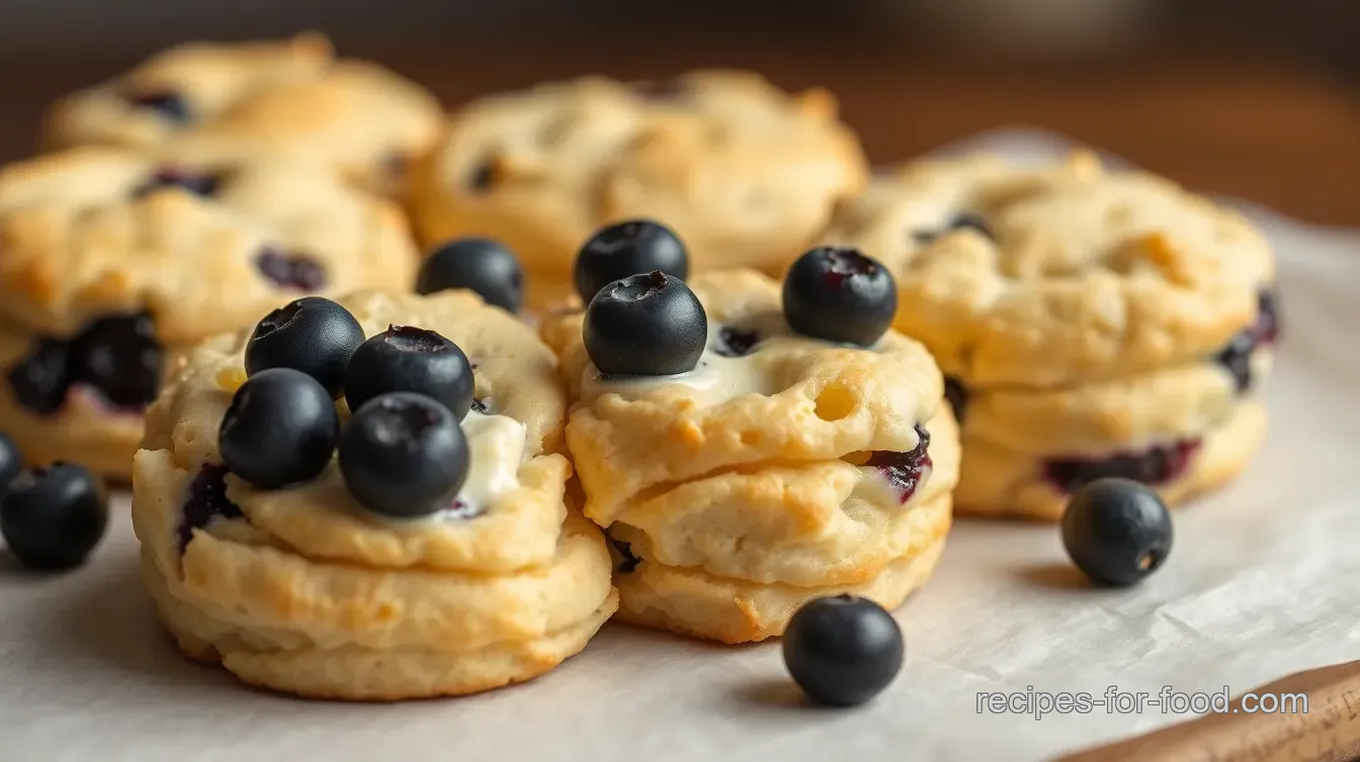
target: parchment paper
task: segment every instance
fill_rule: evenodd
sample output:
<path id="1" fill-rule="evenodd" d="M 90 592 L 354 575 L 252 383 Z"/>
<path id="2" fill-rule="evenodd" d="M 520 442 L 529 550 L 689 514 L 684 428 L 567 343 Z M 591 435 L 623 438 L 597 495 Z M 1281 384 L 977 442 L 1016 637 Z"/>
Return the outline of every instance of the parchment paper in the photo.
<path id="1" fill-rule="evenodd" d="M 707 762 L 723 759 L 823 762 L 845 760 L 1031 760 L 1188 718 L 1152 708 L 1138 715 L 1105 711 L 1043 717 L 977 713 L 980 691 L 1086 691 L 1100 698 L 1112 684 L 1125 691 L 1239 692 L 1291 671 L 1360 657 L 1360 408 L 1355 391 L 1360 380 L 1360 234 L 1304 227 L 1261 210 L 1252 210 L 1279 248 L 1285 340 L 1270 391 L 1273 435 L 1246 475 L 1227 491 L 1176 514 L 1176 541 L 1167 565 L 1142 586 L 1128 591 L 1093 591 L 1068 567 L 1055 526 L 959 522 L 935 579 L 897 612 L 908 638 L 908 661 L 897 681 L 871 705 L 848 712 L 803 707 L 784 670 L 777 643 L 730 649 L 610 624 L 582 655 L 536 682 L 471 698 L 388 705 L 347 705 L 299 701 L 251 691 L 220 671 L 184 662 L 158 627 L 139 581 L 125 499 L 115 505 L 117 521 L 89 567 L 50 578 L 21 573 L 6 556 L 0 568 L 0 759 L 28 762 L 52 760 L 389 760 Z M 1011 133 L 981 139 L 1016 154 L 1039 155 L 1055 149 L 1049 137 Z"/>

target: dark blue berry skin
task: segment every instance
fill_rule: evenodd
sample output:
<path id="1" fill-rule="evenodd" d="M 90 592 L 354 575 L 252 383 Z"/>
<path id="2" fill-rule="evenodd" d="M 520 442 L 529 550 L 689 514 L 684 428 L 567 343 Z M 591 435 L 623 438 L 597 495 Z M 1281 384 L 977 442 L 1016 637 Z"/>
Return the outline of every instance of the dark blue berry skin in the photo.
<path id="1" fill-rule="evenodd" d="M 146 182 L 134 190 L 133 197 L 140 198 L 162 188 L 176 187 L 200 197 L 212 197 L 221 185 L 221 178 L 211 174 L 203 174 L 171 168 L 166 168 L 158 171 Z"/>
<path id="2" fill-rule="evenodd" d="M 90 323 L 76 336 L 69 340 L 49 338 L 39 340 L 24 358 L 9 370 L 9 380 L 17 401 L 30 411 L 40 415 L 50 414 L 60 409 L 72 384 L 79 382 L 95 387 L 113 404 L 127 408 L 141 408 L 154 399 L 159 387 L 163 357 L 151 316 L 144 314 L 103 317 Z"/>
<path id="3" fill-rule="evenodd" d="M 193 120 L 193 112 L 187 100 L 179 93 L 172 91 L 155 91 L 135 94 L 128 97 L 129 101 L 138 106 L 156 111 L 165 120 L 178 124 L 187 124 Z"/>
<path id="4" fill-rule="evenodd" d="M 20 472 L 23 466 L 23 460 L 22 455 L 17 445 L 9 435 L 0 432 L 0 498 L 8 486 Z"/>
<path id="5" fill-rule="evenodd" d="M 863 704 L 878 694 L 894 679 L 904 661 L 905 647 L 900 628 L 888 612 L 872 601 L 846 594 L 812 600 L 804 605 L 791 619 L 782 639 L 783 654 L 786 666 L 795 681 L 814 702 L 830 706 L 847 707 Z"/>
<path id="6" fill-rule="evenodd" d="M 404 391 L 422 394 L 444 404 L 454 415 L 455 419 L 461 422 L 473 404 L 474 388 L 474 374 L 468 358 L 456 344 L 434 331 L 405 326 L 391 326 L 388 330 L 369 338 L 355 352 L 345 372 L 344 383 L 346 400 L 351 410 L 357 410 L 370 399 L 391 392 Z"/>
<path id="7" fill-rule="evenodd" d="M 821 247 L 808 251 L 795 262 L 786 275 L 783 287 L 783 310 L 787 322 L 798 333 L 827 341 L 864 346 L 872 345 L 889 329 L 896 311 L 897 291 L 893 277 L 882 264 L 854 249 Z"/>
<path id="8" fill-rule="evenodd" d="M 71 382 L 69 369 L 70 361 L 70 342 L 54 339 L 44 339 L 35 343 L 28 353 L 8 371 L 8 379 L 16 399 L 24 408 L 38 415 L 48 415 L 59 410 L 66 398 Z"/>
<path id="9" fill-rule="evenodd" d="M 938 238 L 945 233 L 967 228 L 971 228 L 985 237 L 992 238 L 992 233 L 986 222 L 980 215 L 965 212 L 957 215 L 951 219 L 943 231 L 935 230 L 918 231 L 913 234 L 918 243 L 928 243 Z"/>
<path id="10" fill-rule="evenodd" d="M 354 352 L 365 340 L 363 329 L 352 315 L 342 306 L 325 298 L 312 296 L 300 298 L 272 312 L 259 322 L 248 342 L 245 353 L 245 368 L 249 376 L 270 368 L 290 368 L 303 372 L 316 380 L 335 398 L 340 397 L 345 370 Z"/>
<path id="11" fill-rule="evenodd" d="M 1106 478 L 1091 482 L 1075 492 L 1069 501 L 1062 519 L 1062 538 L 1066 551 L 1078 568 L 1095 582 L 1111 586 L 1127 586 L 1137 583 L 1160 567 L 1170 552 L 1173 538 L 1173 527 L 1169 511 L 1154 491 L 1136 481 L 1120 478 Z"/>
<path id="12" fill-rule="evenodd" d="M 231 472 L 257 488 L 276 489 L 310 480 L 320 473 L 330 460 L 339 437 L 339 418 L 332 399 L 326 390 L 310 376 L 290 368 L 272 368 L 255 373 L 237 390 L 221 424 L 219 435 L 219 449 L 224 463 Z"/>
<path id="13" fill-rule="evenodd" d="M 178 549 L 182 554 L 192 539 L 194 530 L 204 528 L 216 518 L 233 519 L 242 518 L 244 514 L 226 495 L 225 477 L 229 472 L 224 465 L 208 464 L 203 466 L 190 486 L 188 496 L 182 509 L 182 519 L 177 529 Z"/>
<path id="14" fill-rule="evenodd" d="M 598 292 L 587 309 L 583 326 L 583 340 L 587 351 L 597 370 L 604 375 L 664 376 L 689 372 L 697 365 L 707 342 L 707 318 L 703 306 L 684 282 L 673 276 L 656 271 L 647 274 L 633 275 L 610 284 Z"/>
<path id="15" fill-rule="evenodd" d="M 272 247 L 266 247 L 255 259 L 256 270 L 272 283 L 280 288 L 303 292 L 314 292 L 323 288 L 328 280 L 324 266 L 314 258 L 303 254 L 286 253 Z"/>
<path id="16" fill-rule="evenodd" d="M 685 247 L 676 234 L 665 226 L 651 220 L 632 220 L 603 228 L 587 241 L 579 252 L 574 265 L 574 284 L 583 302 L 589 303 L 599 291 L 609 284 L 630 276 L 655 271 L 660 271 L 681 281 L 687 278 L 689 271 L 688 257 Z"/>
<path id="17" fill-rule="evenodd" d="M 72 343 L 70 353 L 71 380 L 87 383 L 100 390 L 109 401 L 119 406 L 137 408 L 150 403 L 156 397 L 161 376 L 162 350 L 155 336 L 154 322 L 148 313 L 136 315 L 104 318 L 89 324 Z"/>
<path id="18" fill-rule="evenodd" d="M 944 395 L 956 419 L 960 424 L 964 421 L 969 395 L 968 390 L 959 379 L 947 375 L 944 379 Z"/>
<path id="19" fill-rule="evenodd" d="M 470 464 L 468 446 L 460 425 L 448 408 L 431 398 L 408 392 L 395 392 L 374 398 L 356 411 L 344 431 L 339 446 L 339 466 L 350 492 L 361 505 L 375 513 L 394 518 L 421 518 L 451 507 L 467 476 Z"/>
<path id="20" fill-rule="evenodd" d="M 80 465 L 57 462 L 47 469 L 23 473 L 11 482 L 0 506 L 0 530 L 10 550 L 24 566 L 35 569 L 64 570 L 81 565 L 103 537 L 108 523 L 107 497 L 102 481 Z"/>
<path id="21" fill-rule="evenodd" d="M 480 295 L 487 303 L 513 313 L 518 312 L 523 302 L 524 278 L 521 266 L 514 254 L 497 241 L 484 238 L 462 238 L 445 243 L 435 250 L 423 264 L 417 277 L 416 292 L 423 295 L 454 289 L 469 289 Z"/>

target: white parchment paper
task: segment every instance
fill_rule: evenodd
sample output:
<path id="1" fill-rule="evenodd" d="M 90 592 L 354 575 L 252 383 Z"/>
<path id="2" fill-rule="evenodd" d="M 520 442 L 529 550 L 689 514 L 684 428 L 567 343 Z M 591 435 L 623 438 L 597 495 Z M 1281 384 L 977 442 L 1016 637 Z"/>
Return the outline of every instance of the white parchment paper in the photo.
<path id="1" fill-rule="evenodd" d="M 1001 691 L 1126 691 L 1239 692 L 1296 670 L 1360 657 L 1360 351 L 1360 234 L 1311 228 L 1253 210 L 1279 250 L 1285 338 L 1270 391 L 1273 433 L 1247 474 L 1227 491 L 1177 514 L 1174 550 L 1164 568 L 1139 588 L 1120 592 L 1088 590 L 1068 566 L 1054 526 L 958 522 L 936 578 L 897 612 L 908 639 L 908 660 L 898 680 L 871 705 L 847 712 L 803 707 L 783 668 L 777 643 L 730 649 L 610 624 L 582 655 L 536 682 L 471 698 L 390 705 L 347 705 L 300 701 L 251 691 L 217 670 L 182 660 L 159 628 L 137 577 L 136 547 L 122 500 L 110 535 L 88 567 L 57 577 L 27 575 L 0 559 L 0 760 L 174 760 L 466 760 L 473 762 L 588 759 L 594 762 L 706 762 L 729 759 L 821 762 L 845 760 L 1033 760 L 1187 718 L 1157 709 L 1131 714 L 1105 710 L 1043 717 L 978 713 L 978 693 Z M 1016 154 L 1039 155 L 1055 149 L 1051 138 L 1007 133 L 982 140 Z"/>

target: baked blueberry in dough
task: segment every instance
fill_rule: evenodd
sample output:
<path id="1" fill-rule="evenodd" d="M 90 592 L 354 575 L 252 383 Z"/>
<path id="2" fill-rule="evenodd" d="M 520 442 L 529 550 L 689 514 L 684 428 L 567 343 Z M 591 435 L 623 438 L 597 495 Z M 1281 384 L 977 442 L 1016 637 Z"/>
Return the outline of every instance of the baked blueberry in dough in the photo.
<path id="1" fill-rule="evenodd" d="M 538 676 L 579 651 L 617 607 L 610 554 L 601 531 L 583 517 L 565 488 L 573 467 L 560 453 L 567 400 L 557 378 L 555 357 L 523 323 L 465 290 L 421 296 L 369 291 L 336 299 L 370 337 L 382 337 L 396 324 L 434 333 L 473 359 L 476 398 L 490 403 L 455 414 L 441 385 L 460 386 L 460 377 L 426 376 L 422 392 L 381 388 L 388 376 L 374 366 L 406 359 L 369 358 L 373 395 L 355 412 L 298 370 L 277 368 L 246 376 L 245 357 L 250 331 L 219 336 L 193 346 L 148 414 L 146 442 L 136 457 L 133 475 L 133 522 L 141 544 L 143 573 L 161 619 L 189 657 L 219 663 L 249 684 L 309 696 L 355 700 L 388 700 L 478 692 Z M 237 395 L 271 374 L 300 376 L 313 386 L 308 400 L 326 402 L 341 421 L 336 452 L 315 475 L 284 484 L 251 484 L 251 474 L 237 473 L 227 445 L 233 434 L 221 429 Z M 297 466 L 303 457 L 295 450 L 273 453 L 281 463 Z M 256 420 L 252 427 L 285 426 Z"/>
<path id="2" fill-rule="evenodd" d="M 0 423 L 35 465 L 62 459 L 81 463 L 97 473 L 125 481 L 143 429 L 142 413 L 190 345 L 206 336 L 251 325 L 269 310 L 308 294 L 340 293 L 364 287 L 408 289 L 420 260 L 402 214 L 393 203 L 346 184 L 334 170 L 288 163 L 169 166 L 149 155 L 118 148 L 84 146 L 0 167 L 0 392 Z"/>
<path id="3" fill-rule="evenodd" d="M 964 456 L 956 502 L 960 512 L 1057 520 L 1072 493 L 1099 478 L 1122 477 L 1151 486 L 1171 505 L 1216 488 L 1241 471 L 1264 437 L 1266 418 L 1262 390 L 1269 373 L 1278 324 L 1272 251 L 1265 239 L 1243 216 L 1143 172 L 1106 170 L 1095 156 L 1079 151 L 1065 161 L 1021 166 L 990 155 L 918 162 L 882 177 L 858 198 L 841 206 L 822 240 L 828 246 L 853 246 L 886 264 L 899 289 L 895 328 L 927 345 L 948 377 L 947 394 L 962 425 Z"/>
<path id="4" fill-rule="evenodd" d="M 822 596 L 854 592 L 892 609 L 928 579 L 940 554 L 951 517 L 951 493 L 958 469 L 958 432 L 944 399 L 942 374 L 923 347 L 880 324 L 877 335 L 857 334 L 867 347 L 798 333 L 788 322 L 780 284 L 753 270 L 699 272 L 687 284 L 706 315 L 706 339 L 695 361 L 680 367 L 631 367 L 626 375 L 609 373 L 598 364 L 605 356 L 588 341 L 590 313 L 549 316 L 543 327 L 561 353 L 562 371 L 574 402 L 565 435 L 585 494 L 585 515 L 607 530 L 614 553 L 622 620 L 732 643 L 778 637 L 801 604 Z M 641 310 L 634 320 L 665 343 L 668 312 Z M 818 304 L 822 295 L 804 293 Z"/>

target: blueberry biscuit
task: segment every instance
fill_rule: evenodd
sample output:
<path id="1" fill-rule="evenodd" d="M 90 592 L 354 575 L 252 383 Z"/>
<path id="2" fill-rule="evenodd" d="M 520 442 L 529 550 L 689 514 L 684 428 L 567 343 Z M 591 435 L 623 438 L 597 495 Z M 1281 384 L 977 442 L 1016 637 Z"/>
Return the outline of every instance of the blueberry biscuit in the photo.
<path id="1" fill-rule="evenodd" d="M 663 219 L 687 244 L 695 269 L 745 266 L 775 272 L 798 254 L 824 225 L 837 201 L 859 190 L 867 180 L 866 164 L 854 133 L 837 120 L 835 99 L 820 89 L 789 96 L 754 74 L 710 71 L 690 73 L 670 82 L 626 84 L 595 78 L 542 85 L 526 91 L 483 98 L 457 112 L 429 158 L 418 167 L 412 193 L 417 228 L 427 246 L 470 234 L 501 240 L 521 257 L 529 280 L 529 303 L 540 306 L 564 294 L 577 248 L 597 227 L 634 218 Z"/>
<path id="2" fill-rule="evenodd" d="M 367 62 L 336 59 L 329 40 L 313 32 L 282 41 L 223 44 L 200 42 L 181 45 L 160 53 L 114 79 L 68 96 L 57 104 L 48 118 L 45 139 L 50 148 L 97 143 L 155 150 L 171 161 L 210 162 L 283 158 L 310 161 L 338 169 L 373 188 L 395 190 L 404 183 L 406 166 L 431 146 L 437 134 L 441 108 L 432 95 L 388 70 Z"/>
<path id="3" fill-rule="evenodd" d="M 409 288 L 418 260 L 405 220 L 396 206 L 345 185 L 332 170 L 281 164 L 170 166 L 122 149 L 83 146 L 0 168 L 0 369 L 0 424 L 36 463 L 68 458 L 110 476 L 126 478 L 142 431 L 142 409 L 152 400 L 173 354 L 203 337 L 243 326 L 293 294 L 347 291 L 362 287 Z"/>
<path id="4" fill-rule="evenodd" d="M 778 283 L 750 269 L 702 273 L 686 284 L 660 271 L 621 280 L 601 290 L 584 315 L 558 316 L 546 330 L 560 347 L 564 375 L 576 401 L 566 432 L 584 493 L 586 515 L 605 529 L 614 550 L 622 620 L 731 643 L 778 637 L 799 605 L 818 596 L 853 591 L 893 608 L 932 574 L 951 521 L 951 493 L 958 469 L 958 432 L 942 397 L 942 376 L 922 346 L 886 328 L 893 312 L 876 301 L 892 296 L 890 275 L 855 252 L 813 251 L 804 257 L 815 273 L 787 281 L 782 302 Z M 889 290 L 859 288 L 876 270 Z"/>
<path id="5" fill-rule="evenodd" d="M 538 676 L 579 651 L 617 607 L 609 555 L 601 532 L 564 501 L 571 465 L 560 453 L 566 404 L 552 353 L 524 325 L 465 290 L 423 297 L 366 291 L 334 302 L 309 297 L 269 314 L 252 333 L 217 337 L 193 348 L 149 413 L 145 444 L 134 460 L 133 520 L 142 548 L 144 574 L 161 618 L 188 656 L 222 664 L 245 682 L 295 694 L 355 700 L 387 700 L 477 692 Z M 332 349 L 347 346 L 348 364 L 331 362 Z M 343 390 L 327 388 L 338 366 Z"/>
<path id="6" fill-rule="evenodd" d="M 1266 415 L 1261 390 L 1270 370 L 1277 320 L 1273 256 L 1265 238 L 1242 217 L 1146 172 L 1106 170 L 1092 154 L 1078 152 L 1064 162 L 1022 167 L 988 156 L 915 163 L 877 182 L 859 198 L 842 206 L 824 239 L 828 244 L 855 246 L 887 263 L 900 286 L 896 329 L 918 338 L 932 351 L 948 378 L 948 393 L 961 423 L 964 455 L 956 501 L 960 512 L 1056 520 L 1073 490 L 1101 476 L 1124 476 L 1152 485 L 1173 505 L 1225 483 L 1242 469 L 1265 435 Z"/>

